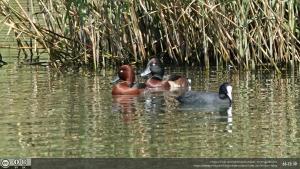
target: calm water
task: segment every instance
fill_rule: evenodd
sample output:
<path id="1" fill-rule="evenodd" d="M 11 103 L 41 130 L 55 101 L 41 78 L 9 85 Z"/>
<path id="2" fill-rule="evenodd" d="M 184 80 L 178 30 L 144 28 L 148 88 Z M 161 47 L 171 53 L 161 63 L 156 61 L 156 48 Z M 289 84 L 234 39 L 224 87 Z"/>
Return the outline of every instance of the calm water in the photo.
<path id="1" fill-rule="evenodd" d="M 70 73 L 58 73 L 45 67 L 27 66 L 18 66 L 12 53 L 6 53 L 4 60 L 8 61 L 9 65 L 0 68 L 0 157 L 300 157 L 300 71 L 283 71 L 282 75 L 269 71 L 245 72 L 210 71 L 206 72 L 199 70 L 174 69 L 166 71 L 185 75 L 192 79 L 192 90 L 211 91 L 217 91 L 220 84 L 225 81 L 229 81 L 233 86 L 233 104 L 232 109 L 219 112 L 188 107 L 182 108 L 169 96 L 173 93 L 146 93 L 139 97 L 112 97 L 110 81 L 115 74 L 114 70 L 101 71 L 97 73 L 86 72 Z"/>

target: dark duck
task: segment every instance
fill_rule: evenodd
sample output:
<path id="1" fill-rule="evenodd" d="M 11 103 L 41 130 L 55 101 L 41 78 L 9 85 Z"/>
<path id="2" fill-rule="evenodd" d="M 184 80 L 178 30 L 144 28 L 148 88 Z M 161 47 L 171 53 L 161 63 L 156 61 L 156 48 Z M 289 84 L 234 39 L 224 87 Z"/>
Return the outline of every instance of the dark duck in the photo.
<path id="1" fill-rule="evenodd" d="M 141 74 L 142 77 L 149 76 L 149 77 L 146 82 L 146 86 L 149 88 L 160 88 L 158 89 L 168 90 L 176 88 L 188 88 L 189 86 L 189 82 L 187 78 L 177 75 L 170 75 L 166 78 L 164 78 L 164 69 L 162 64 L 158 58 L 153 58 L 148 61 L 147 66 L 143 72 Z"/>

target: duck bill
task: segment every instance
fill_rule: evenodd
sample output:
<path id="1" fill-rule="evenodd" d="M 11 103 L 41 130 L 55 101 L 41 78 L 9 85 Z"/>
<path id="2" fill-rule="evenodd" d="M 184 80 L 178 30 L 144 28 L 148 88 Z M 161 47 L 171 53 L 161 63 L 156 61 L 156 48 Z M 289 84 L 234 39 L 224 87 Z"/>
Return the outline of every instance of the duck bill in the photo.
<path id="1" fill-rule="evenodd" d="M 117 83 L 120 79 L 118 76 L 114 78 L 111 82 L 112 84 Z"/>
<path id="2" fill-rule="evenodd" d="M 228 86 L 226 87 L 227 89 L 227 95 L 232 103 L 232 86 Z"/>
<path id="3" fill-rule="evenodd" d="M 151 73 L 150 66 L 146 66 L 148 67 L 139 75 L 142 77 L 146 76 Z"/>

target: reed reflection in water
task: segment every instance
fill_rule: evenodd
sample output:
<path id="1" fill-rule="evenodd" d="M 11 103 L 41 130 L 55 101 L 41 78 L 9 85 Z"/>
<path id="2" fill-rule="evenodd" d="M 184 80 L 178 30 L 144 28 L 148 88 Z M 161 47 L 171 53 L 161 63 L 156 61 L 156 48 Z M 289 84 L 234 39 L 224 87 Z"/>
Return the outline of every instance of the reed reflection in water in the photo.
<path id="1" fill-rule="evenodd" d="M 88 72 L 68 73 L 64 74 L 51 71 L 47 68 L 39 67 L 18 66 L 8 60 L 9 64 L 0 69 L 0 117 L 0 133 L 2 137 L 0 141 L 0 157 L 7 157 L 163 157 L 300 157 L 300 108 L 299 104 L 300 76 L 299 70 L 286 71 L 282 74 L 277 74 L 271 71 L 243 72 L 233 72 L 212 70 L 207 72 L 199 70 L 171 69 L 166 73 L 184 74 L 192 79 L 192 90 L 205 91 L 218 91 L 219 85 L 225 81 L 229 81 L 233 87 L 233 103 L 231 109 L 216 112 L 199 108 L 185 108 L 180 105 L 170 98 L 170 93 L 146 93 L 138 97 L 112 97 L 110 80 L 114 77 L 116 71 L 106 70 L 96 74 Z"/>

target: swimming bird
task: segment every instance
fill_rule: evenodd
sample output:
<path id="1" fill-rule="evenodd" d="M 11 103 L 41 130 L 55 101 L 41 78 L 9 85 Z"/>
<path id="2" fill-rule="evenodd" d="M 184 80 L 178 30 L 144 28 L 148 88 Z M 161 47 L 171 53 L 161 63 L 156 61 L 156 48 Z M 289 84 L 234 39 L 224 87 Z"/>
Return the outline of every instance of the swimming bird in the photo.
<path id="1" fill-rule="evenodd" d="M 219 92 L 204 92 L 192 91 L 188 91 L 176 98 L 181 104 L 186 105 L 193 105 L 199 107 L 208 107 L 206 108 L 215 107 L 230 107 L 232 103 L 232 87 L 229 83 L 225 82 L 219 88 Z"/>
<path id="2" fill-rule="evenodd" d="M 128 65 L 122 65 L 119 70 L 118 72 L 118 76 L 117 77 L 113 82 L 114 83 L 118 82 L 117 84 L 113 86 L 112 91 L 112 95 L 138 95 L 142 93 L 146 87 L 146 85 L 142 83 L 135 83 L 135 74 L 133 69 L 132 66 Z"/>
<path id="3" fill-rule="evenodd" d="M 171 75 L 166 78 L 168 79 L 164 79 L 164 69 L 159 59 L 154 57 L 148 61 L 147 66 L 143 72 L 140 75 L 143 77 L 150 75 L 149 79 L 147 79 L 146 84 L 147 87 L 150 88 L 157 88 L 167 90 L 177 88 L 188 88 L 189 86 L 189 82 L 187 78 L 177 75 Z"/>

